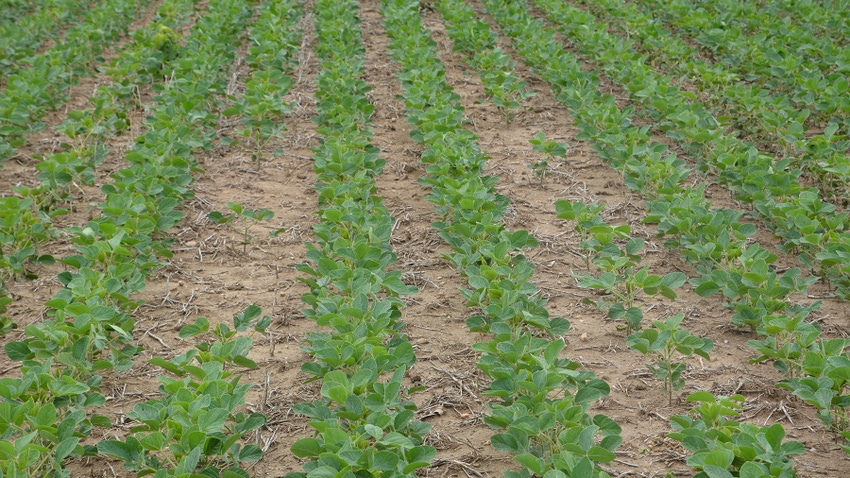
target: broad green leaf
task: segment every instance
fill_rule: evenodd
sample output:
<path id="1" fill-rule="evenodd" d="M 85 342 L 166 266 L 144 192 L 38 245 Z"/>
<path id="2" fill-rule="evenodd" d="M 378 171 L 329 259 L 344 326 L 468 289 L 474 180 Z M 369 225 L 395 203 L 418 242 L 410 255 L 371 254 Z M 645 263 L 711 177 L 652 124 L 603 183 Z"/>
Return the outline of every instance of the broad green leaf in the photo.
<path id="1" fill-rule="evenodd" d="M 519 454 L 514 457 L 515 460 L 533 472 L 533 473 L 540 474 L 543 472 L 543 461 L 535 456 L 527 453 L 522 453 L 524 454 Z"/>
<path id="2" fill-rule="evenodd" d="M 710 478 L 734 478 L 734 476 L 725 468 L 714 465 L 708 464 L 702 467 L 702 471 Z"/>
<path id="3" fill-rule="evenodd" d="M 714 395 L 709 392 L 705 391 L 699 391 L 692 394 L 687 397 L 687 402 L 698 402 L 715 403 L 716 399 Z"/>
<path id="4" fill-rule="evenodd" d="M 746 461 L 741 467 L 739 473 L 739 478 L 763 478 L 767 476 L 771 476 L 769 472 L 763 465 L 756 463 L 752 461 Z"/>
<path id="5" fill-rule="evenodd" d="M 32 353 L 29 347 L 26 343 L 22 342 L 10 342 L 5 345 L 5 350 L 10 360 L 17 361 L 22 361 L 28 359 Z"/>
<path id="6" fill-rule="evenodd" d="M 700 284 L 696 287 L 695 292 L 701 297 L 708 297 L 717 293 L 722 289 L 715 282 L 711 281 L 707 281 Z"/>
<path id="7" fill-rule="evenodd" d="M 254 462 L 258 461 L 262 458 L 263 452 L 261 448 L 256 445 L 252 444 L 247 444 L 240 450 L 239 455 L 239 461 L 248 462 Z"/>
<path id="8" fill-rule="evenodd" d="M 383 437 L 379 442 L 379 443 L 387 445 L 395 445 L 405 449 L 413 448 L 413 444 L 410 439 L 401 434 L 397 432 L 390 432 Z"/>
<path id="9" fill-rule="evenodd" d="M 204 317 L 199 317 L 195 319 L 195 323 L 183 327 L 179 332 L 179 337 L 183 339 L 189 338 L 207 332 L 209 329 L 210 324 L 208 320 Z"/>
<path id="10" fill-rule="evenodd" d="M 290 448 L 293 454 L 300 458 L 317 457 L 321 452 L 321 444 L 314 438 L 304 438 L 296 441 Z"/>
<path id="11" fill-rule="evenodd" d="M 416 446 L 406 451 L 405 456 L 409 462 L 431 462 L 436 456 L 436 448 L 429 446 Z"/>
<path id="12" fill-rule="evenodd" d="M 250 474 L 242 468 L 236 467 L 231 467 L 226 469 L 221 472 L 220 478 L 250 478 Z"/>
<path id="13" fill-rule="evenodd" d="M 731 465 L 735 457 L 735 456 L 730 450 L 724 449 L 716 449 L 707 453 L 704 457 L 703 462 L 706 466 L 711 465 L 715 466 L 723 470 L 727 470 Z"/>
<path id="14" fill-rule="evenodd" d="M 345 403 L 350 393 L 347 387 L 341 386 L 337 386 L 331 387 L 327 390 L 327 396 L 333 400 L 341 404 Z"/>
<path id="15" fill-rule="evenodd" d="M 686 282 L 687 278 L 685 274 L 681 272 L 673 272 L 665 275 L 662 280 L 662 284 L 672 289 L 676 289 L 682 286 Z"/>
<path id="16" fill-rule="evenodd" d="M 55 452 L 55 459 L 58 461 L 62 461 L 72 453 L 76 447 L 79 442 L 79 437 L 69 437 L 62 441 L 56 446 Z"/>
<path id="17" fill-rule="evenodd" d="M 88 392 L 91 388 L 84 384 L 85 383 L 78 382 L 69 376 L 64 376 L 60 379 L 56 380 L 52 380 L 47 384 L 50 391 L 57 396 L 65 396 L 82 394 Z"/>
<path id="18" fill-rule="evenodd" d="M 366 424 L 365 429 L 366 433 L 370 435 L 373 439 L 379 440 L 383 435 L 383 431 L 381 428 L 371 424 Z"/>
<path id="19" fill-rule="evenodd" d="M 140 446 L 135 446 L 121 441 L 113 440 L 106 440 L 98 443 L 97 446 L 98 452 L 102 454 L 115 457 L 123 460 L 126 462 L 133 463 L 138 461 L 142 453 L 142 450 Z"/>
<path id="20" fill-rule="evenodd" d="M 174 374 L 174 375 L 181 376 L 185 375 L 184 370 L 180 367 L 160 357 L 154 357 L 147 362 L 150 364 L 155 365 L 160 367 Z"/>
<path id="21" fill-rule="evenodd" d="M 258 367 L 256 362 L 242 355 L 238 355 L 233 358 L 233 364 L 250 369 L 255 369 Z"/>
<path id="22" fill-rule="evenodd" d="M 93 415 L 90 420 L 92 426 L 103 428 L 111 428 L 112 424 L 108 417 L 101 415 Z"/>
<path id="23" fill-rule="evenodd" d="M 587 453 L 587 457 L 595 462 L 602 463 L 608 463 L 612 461 L 616 458 L 616 454 L 606 449 L 596 446 L 591 446 Z"/>
<path id="24" fill-rule="evenodd" d="M 516 453 L 520 451 L 518 441 L 512 436 L 508 434 L 496 434 L 491 437 L 491 442 L 496 450 L 505 452 Z"/>
<path id="25" fill-rule="evenodd" d="M 395 470 L 397 468 L 399 459 L 397 454 L 390 452 L 380 451 L 374 454 L 374 461 L 372 466 L 374 470 L 385 471 Z"/>

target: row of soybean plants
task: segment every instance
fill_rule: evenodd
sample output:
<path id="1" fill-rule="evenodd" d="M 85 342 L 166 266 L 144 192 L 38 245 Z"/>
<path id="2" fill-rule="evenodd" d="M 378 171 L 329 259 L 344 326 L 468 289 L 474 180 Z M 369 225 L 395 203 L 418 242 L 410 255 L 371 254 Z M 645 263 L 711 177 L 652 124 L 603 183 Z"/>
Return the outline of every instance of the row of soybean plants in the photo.
<path id="1" fill-rule="evenodd" d="M 316 435 L 296 441 L 290 449 L 296 456 L 308 459 L 301 472 L 289 473 L 290 478 L 327 476 L 390 477 L 414 477 L 417 469 L 429 466 L 436 453 L 433 447 L 421 445 L 431 425 L 414 419 L 415 404 L 405 396 L 412 391 L 403 386 L 404 375 L 415 360 L 414 349 L 402 331 L 400 296 L 416 292 L 416 288 L 403 284 L 400 270 L 389 270 L 397 259 L 389 244 L 394 222 L 380 197 L 376 196 L 375 177 L 381 174 L 385 161 L 379 157 L 379 150 L 371 145 L 370 117 L 375 108 L 366 98 L 369 88 L 363 79 L 364 52 L 356 0 L 317 0 L 315 8 L 317 37 L 316 54 L 321 66 L 317 79 L 317 131 L 323 136 L 313 156 L 321 222 L 313 227 L 317 244 L 308 244 L 307 263 L 298 267 L 311 291 L 302 297 L 305 315 L 325 330 L 308 333 L 304 350 L 315 358 L 301 367 L 311 381 L 321 381 L 320 399 L 297 404 L 292 410 L 309 418 Z"/>
<path id="2" fill-rule="evenodd" d="M 16 153 L 16 148 L 24 144 L 26 134 L 43 128 L 42 119 L 48 111 L 56 109 L 66 101 L 68 89 L 82 77 L 90 76 L 98 70 L 94 67 L 102 61 L 100 55 L 110 48 L 126 34 L 129 25 L 150 2 L 130 0 L 106 0 L 87 12 L 81 22 L 67 31 L 62 42 L 43 53 L 28 58 L 29 66 L 7 77 L 5 88 L 0 94 L 0 163 Z"/>
<path id="3" fill-rule="evenodd" d="M 113 83 L 102 86 L 90 100 L 94 107 L 69 112 L 66 120 L 56 128 L 67 136 L 67 142 L 61 151 L 38 157 L 34 166 L 39 184 L 33 187 L 19 186 L 13 188 L 15 195 L 0 198 L 0 319 L 0 331 L 9 331 L 14 325 L 4 314 L 4 308 L 13 301 L 9 296 L 7 287 L 13 280 L 36 278 L 32 266 L 36 264 L 52 264 L 56 259 L 48 254 L 41 254 L 46 244 L 62 235 L 52 224 L 53 219 L 68 212 L 66 207 L 82 192 L 81 186 L 94 186 L 96 169 L 108 153 L 106 143 L 108 137 L 121 134 L 129 127 L 127 111 L 134 107 L 134 91 L 138 91 L 142 81 L 149 84 L 158 78 L 151 69 L 156 68 L 161 76 L 163 68 L 175 59 L 176 35 L 169 36 L 168 42 L 151 40 L 185 23 L 194 11 L 192 0 L 164 1 L 154 14 L 153 23 L 134 32 L 132 44 L 125 49 L 110 67 Z M 122 199 L 115 195 L 111 200 L 118 201 Z"/>
<path id="4" fill-rule="evenodd" d="M 600 2 L 581 2 L 587 9 L 605 18 L 606 23 L 621 34 L 635 40 L 634 47 L 651 55 L 647 60 L 655 66 L 685 77 L 705 94 L 705 100 L 714 107 L 715 116 L 729 118 L 731 126 L 753 140 L 759 147 L 770 148 L 775 144 L 781 157 L 791 157 L 795 167 L 799 167 L 805 175 L 817 181 L 825 194 L 841 202 L 847 194 L 847 185 L 850 180 L 850 162 L 847 152 L 850 145 L 845 134 L 838 134 L 840 122 L 832 121 L 825 125 L 822 134 L 811 134 L 808 121 L 816 109 L 811 105 L 799 107 L 793 103 L 788 95 L 777 92 L 773 94 L 743 77 L 724 64 L 705 61 L 698 55 L 698 51 L 668 29 L 658 20 L 645 13 L 633 3 L 627 4 L 621 0 L 608 0 Z M 850 96 L 843 94 L 835 98 L 844 101 Z M 841 87 L 840 81 L 827 87 Z M 845 94 L 848 83 L 844 80 Z"/>
<path id="5" fill-rule="evenodd" d="M 500 431 L 490 438 L 495 449 L 512 453 L 523 466 L 520 472 L 506 471 L 506 476 L 523 477 L 609 476 L 600 467 L 616 458 L 614 452 L 621 442 L 619 425 L 603 414 L 592 416 L 588 411 L 592 404 L 610 393 L 609 385 L 587 370 L 580 370 L 579 364 L 561 356 L 565 345 L 561 337 L 570 327 L 569 321 L 559 317 L 550 317 L 532 282 L 534 267 L 521 252 L 537 244 L 527 231 L 507 231 L 502 220 L 509 203 L 507 198 L 495 192 L 496 178 L 481 175 L 487 159 L 476 143 L 477 135 L 463 128 L 463 108 L 458 102 L 459 98 L 446 83 L 444 68 L 437 59 L 433 41 L 422 25 L 416 1 L 390 0 L 383 3 L 383 21 L 391 41 L 391 54 L 403 69 L 398 76 L 402 83 L 408 122 L 414 126 L 411 136 L 427 148 L 422 156 L 428 174 L 420 183 L 432 189 L 427 199 L 434 203 L 440 221 L 432 224 L 454 251 L 445 257 L 466 277 L 470 288 L 461 290 L 468 304 L 481 312 L 466 320 L 470 330 L 490 334 L 490 339 L 473 346 L 482 355 L 477 366 L 493 380 L 485 394 L 497 398 L 484 422 Z"/>
<path id="6" fill-rule="evenodd" d="M 28 1 L 30 0 L 3 0 L 0 4 L 3 8 L 0 11 L 0 20 L 4 23 L 9 22 L 19 17 L 30 14 L 42 7 L 48 0 Z"/>
<path id="7" fill-rule="evenodd" d="M 0 25 L 0 84 L 4 84 L 6 76 L 15 72 L 22 67 L 26 67 L 28 57 L 34 56 L 43 45 L 46 38 L 55 37 L 64 26 L 71 24 L 90 7 L 89 2 L 83 2 L 71 0 L 47 0 L 33 3 L 34 11 L 15 11 L 15 5 L 2 5 L 3 15 L 8 14 L 13 16 Z M 26 2 L 22 2 L 17 6 L 25 6 Z"/>
<path id="8" fill-rule="evenodd" d="M 763 8 L 775 16 L 805 27 L 812 29 L 818 34 L 829 37 L 838 42 L 845 41 L 850 35 L 850 12 L 844 8 L 836 9 L 816 1 L 808 0 L 799 1 L 789 0 L 775 0 L 764 5 Z"/>
<path id="9" fill-rule="evenodd" d="M 203 476 L 248 477 L 242 463 L 258 461 L 263 451 L 254 444 L 241 445 L 239 441 L 265 423 L 265 417 L 258 413 L 248 414 L 239 410 L 251 385 L 238 383 L 240 378 L 235 368 L 255 368 L 256 364 L 247 357 L 252 345 L 252 338 L 237 335 L 245 331 L 263 332 L 272 320 L 267 316 L 260 317 L 261 310 L 253 305 L 233 318 L 233 329 L 221 323 L 211 330 L 212 343 L 205 342 L 169 361 L 154 357 L 150 362 L 176 375 L 177 379 L 160 376 L 162 398 L 137 405 L 128 417 L 141 422 L 124 441 L 103 441 L 98 444 L 98 452 L 123 459 L 127 469 L 156 476 L 194 476 L 198 472 Z M 185 77 L 175 81 L 174 73 L 165 91 L 176 81 L 190 94 L 183 103 L 171 103 L 177 110 L 165 109 L 162 114 L 178 114 L 186 126 L 205 126 L 193 137 L 186 135 L 187 144 L 173 143 L 187 152 L 210 149 L 214 144 L 217 116 L 212 108 L 226 106 L 215 97 L 223 96 L 242 30 L 253 13 L 250 3 L 230 0 L 216 6 L 222 15 L 204 16 L 197 27 L 198 36 L 187 39 L 188 54 L 179 51 L 176 72 L 184 68 Z M 290 74 L 295 65 L 292 45 L 298 44 L 302 32 L 296 27 L 302 14 L 300 3 L 292 0 L 274 0 L 261 4 L 249 32 L 250 47 L 246 63 L 256 70 L 261 67 L 277 70 L 282 89 L 292 82 L 283 72 Z M 211 329 L 206 318 L 198 318 L 195 323 L 182 329 L 179 336 L 185 338 L 205 333 Z M 247 111 L 241 120 L 248 122 L 254 120 Z M 199 102 L 206 90 L 214 94 Z M 204 59 L 199 66 L 194 59 L 199 56 Z M 243 101 L 239 98 L 227 98 L 232 102 Z"/>
<path id="10" fill-rule="evenodd" d="M 250 150 L 252 159 L 260 169 L 264 157 L 264 153 L 271 141 L 281 137 L 286 128 L 283 118 L 290 110 L 289 105 L 283 99 L 292 86 L 292 80 L 288 73 L 296 62 L 295 56 L 300 45 L 301 35 L 281 35 L 280 32 L 285 32 L 295 29 L 301 14 L 300 8 L 287 10 L 292 2 L 266 2 L 261 7 L 264 11 L 270 9 L 274 14 L 274 21 L 258 22 L 251 31 L 253 41 L 247 61 L 252 70 L 251 76 L 246 83 L 244 92 L 239 98 L 235 98 L 230 107 L 222 112 L 227 116 L 239 115 L 243 128 L 237 133 L 245 139 L 246 148 Z"/>
<path id="11" fill-rule="evenodd" d="M 10 359 L 21 362 L 21 378 L 2 378 L 3 420 L 1 424 L 0 467 L 4 476 L 69 476 L 64 464 L 68 458 L 101 454 L 123 458 L 127 469 L 157 476 L 186 476 L 200 469 L 209 476 L 246 476 L 240 462 L 259 459 L 260 450 L 252 445 L 240 446 L 237 440 L 263 424 L 265 417 L 238 412 L 249 386 L 239 384 L 232 367 L 254 365 L 247 357 L 251 339 L 235 335 L 251 326 L 261 331 L 270 319 L 258 319 L 260 311 L 254 306 L 234 318 L 234 330 L 219 324 L 211 334 L 215 340 L 170 360 L 151 360 L 177 377 L 161 376 L 160 398 L 136 405 L 128 415 L 139 422 L 124 441 L 104 441 L 95 446 L 83 442 L 94 426 L 110 427 L 109 419 L 89 412 L 106 401 L 99 390 L 104 370 L 127 370 L 141 347 L 132 344 L 134 323 L 132 314 L 139 304 L 131 296 L 144 288 L 146 277 L 171 254 L 167 249 L 171 242 L 165 234 L 183 216 L 176 208 L 191 195 L 192 173 L 198 171 L 193 154 L 211 148 L 218 116 L 213 111 L 217 95 L 223 94 L 227 84 L 227 68 L 233 61 L 240 34 L 254 12 L 250 5 L 232 0 L 210 1 L 208 12 L 199 19 L 180 51 L 181 61 L 172 66 L 171 81 L 161 88 L 144 126 L 148 130 L 125 157 L 132 165 L 113 174 L 113 182 L 102 187 L 107 199 L 99 207 L 103 215 L 72 231 L 78 254 L 63 261 L 73 270 L 58 275 L 63 288 L 47 303 L 47 320 L 25 327 L 23 340 L 7 343 L 5 349 Z M 202 319 L 181 331 L 183 338 L 207 332 L 210 324 Z M 127 199 L 126 207 L 115 206 L 118 197 Z"/>
<path id="12" fill-rule="evenodd" d="M 753 204 L 754 210 L 776 235 L 784 240 L 783 249 L 796 254 L 804 266 L 811 269 L 835 288 L 835 294 L 842 299 L 850 297 L 850 218 L 846 212 L 838 212 L 835 205 L 823 201 L 818 188 L 802 186 L 799 181 L 800 169 L 793 167 L 789 158 L 777 161 L 748 143 L 726 133 L 724 127 L 710 114 L 702 103 L 689 100 L 693 95 L 674 85 L 671 77 L 659 74 L 646 65 L 644 56 L 632 49 L 627 42 L 608 33 L 606 26 L 598 24 L 592 15 L 569 4 L 548 0 L 535 2 L 557 26 L 558 31 L 578 46 L 580 53 L 593 60 L 612 78 L 625 86 L 633 100 L 642 105 L 657 127 L 676 140 L 691 154 L 701 158 L 700 168 L 714 170 L 720 182 L 733 191 L 736 199 Z"/>
<path id="13" fill-rule="evenodd" d="M 658 2 L 654 0 L 640 2 L 653 14 L 677 29 L 677 33 L 691 37 L 695 42 L 711 52 L 715 58 L 770 91 L 788 93 L 797 107 L 813 108 L 815 116 L 821 121 L 836 116 L 846 121 L 850 112 L 850 102 L 847 98 L 848 88 L 847 76 L 850 71 L 850 56 L 842 40 L 835 41 L 815 33 L 811 28 L 796 25 L 775 15 L 753 2 L 739 2 L 727 0 L 696 5 L 690 1 Z"/>
<path id="14" fill-rule="evenodd" d="M 498 36 L 490 30 L 487 24 L 477 19 L 474 11 L 461 0 L 442 0 L 436 5 L 446 22 L 448 33 L 454 44 L 454 51 L 462 51 L 467 54 L 468 62 L 478 73 L 484 85 L 485 92 L 506 120 L 512 120 L 511 110 L 519 108 L 522 102 L 535 94 L 526 89 L 526 84 L 514 72 L 515 63 L 511 59 L 497 44 Z"/>
<path id="15" fill-rule="evenodd" d="M 642 239 L 630 237 L 629 225 L 613 226 L 605 223 L 598 214 L 602 208 L 579 203 L 561 202 L 558 206 L 560 216 L 577 221 L 581 237 L 580 246 L 585 253 L 584 258 L 587 267 L 592 261 L 600 270 L 600 275 L 588 274 L 575 275 L 581 287 L 602 289 L 615 300 L 599 303 L 608 310 L 609 317 L 613 319 L 625 319 L 625 331 L 636 332 L 628 337 L 630 342 L 638 341 L 641 336 L 637 331 L 642 327 L 643 311 L 638 305 L 640 292 L 650 295 L 662 295 L 671 299 L 676 299 L 675 289 L 683 285 L 686 278 L 682 272 L 669 273 L 663 277 L 649 273 L 649 266 L 641 266 L 642 257 L 639 253 L 644 244 Z M 464 2 L 453 2 L 454 13 L 450 12 L 449 2 L 443 2 L 441 9 L 445 15 L 462 16 L 468 23 L 477 22 L 477 27 L 462 34 L 465 38 L 459 42 L 455 42 L 455 49 L 463 51 L 467 56 L 476 56 L 475 45 L 489 39 L 493 43 L 498 37 L 496 33 L 491 32 L 488 24 L 480 21 L 472 8 Z M 653 342 L 664 343 L 664 347 L 683 351 L 689 348 L 708 359 L 707 351 L 714 345 L 709 341 L 690 336 L 684 329 L 679 329 L 678 324 L 668 327 L 670 342 L 656 336 Z M 684 384 L 680 374 L 685 364 L 666 361 L 657 369 L 672 402 L 672 390 L 681 388 Z M 557 147 L 564 149 L 563 145 L 548 141 L 539 136 L 529 141 L 536 149 L 552 154 Z M 614 242 L 619 239 L 626 243 L 624 248 L 617 247 Z M 656 334 L 653 329 L 648 334 Z"/>
<path id="16" fill-rule="evenodd" d="M 514 41 L 517 49 L 532 69 L 551 85 L 558 99 L 568 106 L 582 132 L 580 137 L 589 141 L 601 158 L 623 173 L 628 186 L 648 197 L 649 221 L 658 223 L 659 234 L 667 237 L 666 245 L 677 248 L 687 261 L 694 264 L 698 274 L 726 278 L 724 283 L 692 281 L 700 295 L 711 295 L 720 288 L 734 312 L 733 324 L 758 330 L 764 340 L 749 342 L 762 355 L 758 361 L 770 360 L 789 377 L 783 385 L 791 386 L 795 393 L 806 388 L 794 382 L 808 367 L 807 363 L 820 363 L 819 377 L 838 376 L 847 370 L 841 363 L 846 340 L 818 340 L 819 329 L 804 319 L 818 304 L 807 307 L 789 302 L 790 293 L 806 290 L 807 281 L 800 279 L 800 270 L 791 269 L 781 276 L 769 266 L 776 257 L 757 244 L 747 244 L 754 231 L 753 226 L 738 223 L 741 212 L 711 208 L 704 195 L 705 184 L 695 188 L 684 182 L 690 172 L 682 161 L 667 153 L 665 146 L 650 142 L 648 128 L 632 126 L 629 116 L 631 109 L 621 112 L 612 96 L 598 93 L 598 76 L 582 69 L 582 63 L 572 54 L 564 50 L 554 30 L 541 21 L 530 16 L 525 4 L 489 1 L 486 6 L 502 28 Z M 701 417 L 697 420 L 683 416 L 673 417 L 674 434 L 693 454 L 688 463 L 704 470 L 709 455 L 722 455 L 730 471 L 748 470 L 754 473 L 786 472 L 791 468 L 786 456 L 803 452 L 796 442 L 778 443 L 784 433 L 779 425 L 761 428 L 735 422 L 730 404 L 743 401 L 743 397 L 719 398 L 698 392 L 691 399 L 702 402 L 694 411 Z M 579 231 L 595 226 L 600 220 L 593 209 L 560 203 L 558 212 L 561 217 L 577 221 Z M 843 409 L 834 407 L 843 401 L 845 381 L 836 380 L 819 393 L 836 399 L 821 416 L 835 424 L 844 413 Z M 751 440 L 762 442 L 764 454 L 758 457 L 751 454 Z"/>

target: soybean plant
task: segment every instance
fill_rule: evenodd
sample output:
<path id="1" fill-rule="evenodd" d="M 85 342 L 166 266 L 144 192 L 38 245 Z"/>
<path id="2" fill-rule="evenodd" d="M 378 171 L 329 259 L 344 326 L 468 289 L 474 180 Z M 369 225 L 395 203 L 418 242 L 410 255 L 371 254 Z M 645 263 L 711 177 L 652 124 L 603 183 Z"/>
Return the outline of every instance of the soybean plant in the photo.
<path id="1" fill-rule="evenodd" d="M 687 360 L 695 355 L 711 360 L 708 353 L 713 347 L 713 342 L 709 339 L 693 336 L 686 330 L 678 328 L 685 316 L 681 312 L 663 321 L 654 321 L 655 328 L 646 329 L 639 333 L 634 333 L 628 337 L 627 343 L 630 348 L 645 355 L 650 355 L 656 360 L 655 365 L 647 365 L 648 369 L 664 384 L 664 388 L 668 395 L 668 405 L 672 405 L 672 397 L 673 391 L 682 389 L 685 383 L 682 374 L 686 369 L 686 363 L 674 361 L 678 355 Z"/>
<path id="2" fill-rule="evenodd" d="M 228 202 L 227 206 L 232 212 L 228 214 L 223 214 L 218 211 L 213 211 L 209 213 L 208 218 L 211 221 L 220 224 L 229 224 L 235 221 L 239 221 L 239 225 L 233 225 L 234 229 L 243 235 L 242 246 L 243 244 L 243 252 L 247 252 L 247 246 L 253 242 L 253 238 L 249 230 L 260 222 L 272 219 L 274 216 L 274 212 L 266 208 L 255 210 L 247 209 L 241 204 L 233 202 Z M 283 228 L 270 232 L 271 236 L 275 236 L 283 231 Z"/>

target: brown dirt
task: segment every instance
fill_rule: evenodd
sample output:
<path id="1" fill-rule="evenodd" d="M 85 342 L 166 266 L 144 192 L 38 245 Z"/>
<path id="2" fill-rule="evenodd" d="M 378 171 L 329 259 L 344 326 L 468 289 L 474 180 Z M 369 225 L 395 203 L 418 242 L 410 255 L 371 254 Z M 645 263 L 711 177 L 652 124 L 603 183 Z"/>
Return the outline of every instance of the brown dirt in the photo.
<path id="1" fill-rule="evenodd" d="M 548 86 L 519 63 L 517 71 L 536 93 L 508 124 L 485 98 L 480 80 L 452 48 L 438 13 L 425 10 L 424 25 L 432 30 L 450 83 L 460 95 L 472 128 L 480 137 L 479 145 L 491 156 L 487 173 L 501 178 L 497 188 L 513 202 L 505 221 L 510 229 L 528 229 L 541 243 L 530 255 L 536 266 L 536 283 L 554 315 L 563 315 L 572 323 L 564 353 L 609 382 L 612 392 L 594 410 L 614 418 L 623 428 L 624 443 L 610 467 L 611 476 L 690 476 L 681 447 L 664 435 L 670 432 L 669 416 L 688 412 L 682 398 L 699 389 L 719 394 L 743 393 L 747 398 L 744 419 L 760 425 L 779 422 L 808 452 L 795 460 L 800 477 L 841 476 L 848 462 L 836 436 L 823 430 L 812 408 L 774 385 L 781 377 L 771 366 L 747 363 L 756 356 L 745 342 L 754 337 L 728 325 L 730 314 L 718 298 L 699 298 L 686 286 L 676 301 L 649 300 L 645 309 L 648 321 L 683 312 L 690 332 L 713 339 L 712 361 L 691 361 L 684 390 L 675 393 L 673 406 L 645 367 L 647 360 L 626 348 L 624 334 L 598 310 L 582 301 L 595 295 L 577 287 L 571 273 L 584 269 L 572 224 L 556 219 L 553 202 L 562 198 L 605 203 L 608 221 L 631 224 L 634 234 L 647 239 L 646 260 L 656 273 L 693 270 L 655 238 L 653 230 L 639 222 L 646 212 L 641 199 L 625 187 L 619 174 L 601 163 L 589 146 L 578 140 L 567 109 L 553 98 Z M 279 477 L 302 466 L 288 450 L 293 441 L 310 434 L 307 420 L 292 413 L 293 404 L 317 397 L 317 384 L 306 384 L 299 366 L 310 358 L 300 348 L 305 333 L 316 327 L 302 316 L 300 295 L 307 291 L 294 267 L 305 260 L 304 241 L 311 241 L 317 206 L 310 148 L 316 145 L 314 86 L 318 65 L 312 50 L 315 39 L 311 15 L 304 18 L 305 39 L 289 99 L 294 105 L 284 143 L 270 145 L 268 153 L 282 147 L 283 152 L 256 169 L 244 147 L 223 146 L 199 159 L 204 172 L 193 186 L 197 197 L 184 205 L 185 218 L 173 231 L 175 255 L 171 263 L 154 274 L 141 298 L 146 303 L 136 311 L 136 336 L 145 349 L 130 372 L 104 377 L 103 393 L 109 400 L 100 411 L 116 423 L 111 430 L 95 430 L 92 439 L 123 437 L 132 425 L 125 415 L 136 403 L 156 397 L 158 369 L 146 363 L 152 357 L 172 358 L 194 345 L 177 337 L 178 329 L 201 315 L 215 322 L 226 321 L 252 303 L 275 319 L 266 336 L 257 337 L 252 356 L 260 368 L 245 373 L 243 382 L 254 384 L 247 407 L 267 414 L 268 424 L 252 440 L 267 449 L 264 458 L 248 471 L 254 476 Z M 470 347 L 485 337 L 468 332 L 464 322 L 471 313 L 458 291 L 466 282 L 440 255 L 449 250 L 429 225 L 435 218 L 432 205 L 422 198 L 429 192 L 415 181 L 425 173 L 418 159 L 423 147 L 410 140 L 395 65 L 390 58 L 376 0 L 365 0 L 361 12 L 369 99 L 374 103 L 373 140 L 388 163 L 376 187 L 397 223 L 392 243 L 405 281 L 421 290 L 405 299 L 404 319 L 418 359 L 407 378 L 426 387 L 412 397 L 419 407 L 418 417 L 434 425 L 426 441 L 438 449 L 437 461 L 421 474 L 435 477 L 502 476 L 502 470 L 519 468 L 508 455 L 496 451 L 488 444 L 492 431 L 480 420 L 487 412 L 486 377 L 474 367 L 479 357 Z M 39 320 L 44 311 L 43 302 L 59 289 L 56 266 L 39 270 L 41 279 L 11 285 L 16 301 L 10 308 L 11 317 L 23 325 Z M 238 232 L 209 222 L 206 218 L 211 210 L 225 210 L 227 201 L 237 201 L 250 208 L 271 208 L 276 217 L 252 230 L 255 241 L 244 250 Z M 567 159 L 550 164 L 550 174 L 541 182 L 526 166 L 541 159 L 527 141 L 540 130 L 549 138 L 570 143 Z M 829 336 L 847 335 L 847 304 L 829 299 L 815 316 Z M 72 476 L 110 477 L 127 475 L 114 460 L 93 459 L 72 463 Z M 33 182 L 32 162 L 5 164 L 0 189 L 7 192 L 12 184 Z M 99 197 L 94 189 L 77 204 L 78 213 L 68 223 L 83 223 Z M 15 364 L 2 357 L 2 375 L 15 375 Z M 72 251 L 67 242 L 51 245 L 54 255 Z M 269 239 L 268 232 L 282 227 L 286 233 Z M 728 199 L 728 192 L 712 188 L 713 195 Z M 234 134 L 231 121 L 221 134 Z M 769 234 L 760 233 L 759 240 L 771 241 Z M 13 332 L 3 342 L 21 338 Z M 783 264 L 797 261 L 782 255 Z"/>

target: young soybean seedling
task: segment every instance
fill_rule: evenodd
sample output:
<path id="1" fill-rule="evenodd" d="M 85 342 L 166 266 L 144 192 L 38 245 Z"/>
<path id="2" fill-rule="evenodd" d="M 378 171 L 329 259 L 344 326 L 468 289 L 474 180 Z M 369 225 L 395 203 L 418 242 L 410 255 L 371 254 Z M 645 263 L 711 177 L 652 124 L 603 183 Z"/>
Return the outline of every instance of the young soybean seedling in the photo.
<path id="1" fill-rule="evenodd" d="M 669 318 L 665 321 L 654 321 L 655 328 L 647 329 L 629 336 L 627 342 L 629 347 L 646 355 L 652 355 L 656 360 L 655 365 L 646 365 L 656 378 L 662 381 L 668 394 L 668 404 L 672 406 L 672 394 L 674 390 L 680 390 L 684 385 L 684 379 L 680 376 L 686 369 L 686 363 L 675 361 L 677 354 L 685 359 L 698 355 L 710 361 L 709 353 L 713 347 L 713 342 L 709 339 L 695 337 L 686 330 L 678 328 L 684 317 L 681 312 Z"/>
<path id="2" fill-rule="evenodd" d="M 531 169 L 540 180 L 541 184 L 545 178 L 549 162 L 556 157 L 565 157 L 567 152 L 568 143 L 564 142 L 546 141 L 544 132 L 539 132 L 533 139 L 529 140 L 533 147 L 533 151 L 541 152 L 545 154 L 545 159 L 528 165 L 529 169 Z"/>
<path id="3" fill-rule="evenodd" d="M 239 225 L 233 225 L 234 229 L 243 235 L 243 252 L 247 252 L 247 246 L 253 242 L 253 238 L 250 233 L 250 229 L 260 222 L 272 219 L 274 215 L 273 211 L 265 208 L 256 210 L 246 209 L 243 205 L 233 202 L 228 202 L 227 206 L 232 212 L 225 215 L 218 211 L 209 212 L 208 219 L 219 224 L 230 224 L 237 220 Z M 274 237 L 283 231 L 282 228 L 269 233 Z"/>

